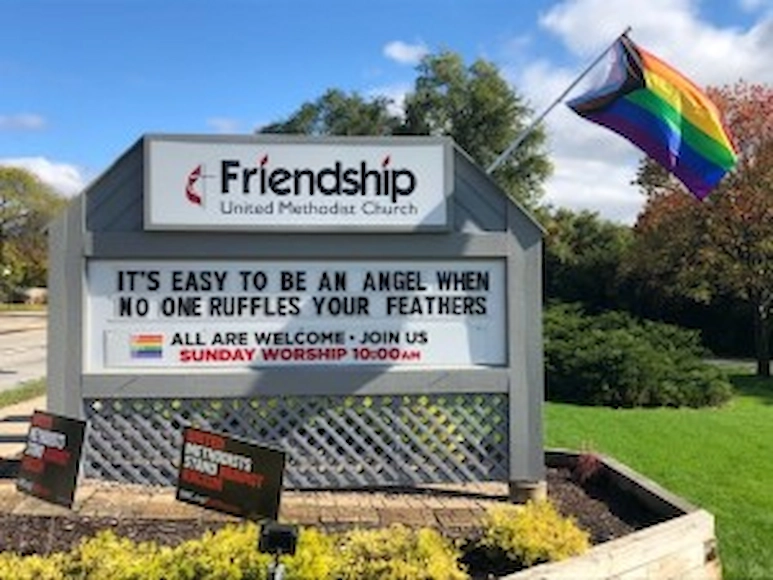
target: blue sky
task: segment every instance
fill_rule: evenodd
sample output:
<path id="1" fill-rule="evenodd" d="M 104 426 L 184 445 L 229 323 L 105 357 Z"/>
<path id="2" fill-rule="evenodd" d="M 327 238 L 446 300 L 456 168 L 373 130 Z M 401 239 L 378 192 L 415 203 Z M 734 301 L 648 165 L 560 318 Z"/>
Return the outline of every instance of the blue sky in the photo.
<path id="1" fill-rule="evenodd" d="M 478 57 L 490 60 L 539 113 L 594 56 L 628 25 L 633 27 L 630 37 L 700 84 L 725 85 L 740 79 L 763 83 L 773 83 L 773 4 L 766 0 L 464 0 L 273 0 L 0 0 L 3 24 L 0 40 L 0 163 L 26 166 L 69 196 L 77 192 L 144 133 L 250 133 L 260 125 L 280 119 L 332 87 L 367 95 L 384 94 L 399 100 L 415 79 L 415 67 L 421 55 L 446 49 L 460 53 L 468 64 Z M 592 210 L 618 221 L 632 224 L 643 200 L 630 184 L 639 155 L 626 141 L 577 117 L 561 105 L 547 117 L 550 154 L 557 170 L 547 185 L 547 200 L 558 206 Z"/>

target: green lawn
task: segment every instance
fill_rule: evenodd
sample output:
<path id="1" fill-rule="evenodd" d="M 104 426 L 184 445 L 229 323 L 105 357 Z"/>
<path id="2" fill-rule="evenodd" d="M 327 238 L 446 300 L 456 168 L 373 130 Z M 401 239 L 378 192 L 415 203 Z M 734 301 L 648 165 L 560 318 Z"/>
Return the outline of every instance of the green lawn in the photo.
<path id="1" fill-rule="evenodd" d="M 546 443 L 548 447 L 598 451 L 613 457 L 716 516 L 720 551 L 726 579 L 773 579 L 773 380 L 764 381 L 748 374 L 733 374 L 732 379 L 739 395 L 722 409 L 647 409 L 619 410 L 548 403 L 545 410 Z"/>

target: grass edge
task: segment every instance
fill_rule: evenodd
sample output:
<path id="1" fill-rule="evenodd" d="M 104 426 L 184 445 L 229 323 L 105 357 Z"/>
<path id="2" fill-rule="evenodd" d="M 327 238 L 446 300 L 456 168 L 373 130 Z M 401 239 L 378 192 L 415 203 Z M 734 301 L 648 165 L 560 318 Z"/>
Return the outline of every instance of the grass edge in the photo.
<path id="1" fill-rule="evenodd" d="M 32 399 L 45 395 L 47 390 L 46 378 L 40 378 L 26 381 L 17 386 L 5 391 L 0 392 L 0 408 L 3 408 Z"/>

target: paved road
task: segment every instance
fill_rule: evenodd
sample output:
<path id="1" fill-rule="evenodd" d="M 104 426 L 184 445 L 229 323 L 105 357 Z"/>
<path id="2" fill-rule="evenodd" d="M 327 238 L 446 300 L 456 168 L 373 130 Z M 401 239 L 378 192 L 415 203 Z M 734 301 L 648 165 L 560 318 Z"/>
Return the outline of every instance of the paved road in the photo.
<path id="1" fill-rule="evenodd" d="M 23 382 L 43 377 L 46 373 L 46 355 L 47 349 L 46 320 L 44 316 L 30 316 L 8 315 L 0 315 L 0 391 L 8 390 Z"/>

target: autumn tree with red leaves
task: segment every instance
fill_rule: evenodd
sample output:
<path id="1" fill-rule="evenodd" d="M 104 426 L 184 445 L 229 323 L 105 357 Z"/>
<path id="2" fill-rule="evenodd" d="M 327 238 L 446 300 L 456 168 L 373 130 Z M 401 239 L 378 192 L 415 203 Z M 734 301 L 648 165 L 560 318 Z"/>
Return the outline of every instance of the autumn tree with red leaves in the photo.
<path id="1" fill-rule="evenodd" d="M 738 163 L 706 200 L 698 202 L 671 176 L 648 158 L 641 163 L 635 183 L 641 187 L 647 197 L 645 207 L 634 228 L 634 247 L 628 269 L 630 273 L 654 290 L 672 296 L 708 303 L 720 295 L 731 296 L 744 302 L 752 309 L 758 376 L 770 377 L 770 322 L 773 303 L 773 87 L 739 82 L 734 85 L 706 91 L 722 112 L 739 156 Z"/>

